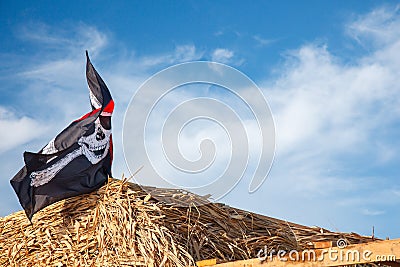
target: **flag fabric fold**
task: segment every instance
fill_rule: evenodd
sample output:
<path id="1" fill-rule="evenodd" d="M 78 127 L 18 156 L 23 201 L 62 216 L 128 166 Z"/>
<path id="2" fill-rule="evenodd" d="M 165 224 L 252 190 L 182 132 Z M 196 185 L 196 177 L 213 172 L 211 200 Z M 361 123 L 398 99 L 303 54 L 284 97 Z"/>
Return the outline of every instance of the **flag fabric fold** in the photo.
<path id="1" fill-rule="evenodd" d="M 26 214 L 30 220 L 36 212 L 51 204 L 63 199 L 91 192 L 105 184 L 111 173 L 113 150 L 111 128 L 111 118 L 114 107 L 114 102 L 106 85 L 93 66 L 86 51 L 87 62 L 86 67 L 86 74 L 92 111 L 75 120 L 61 132 L 37 153 L 25 152 L 23 156 L 25 165 L 10 181 Z"/>

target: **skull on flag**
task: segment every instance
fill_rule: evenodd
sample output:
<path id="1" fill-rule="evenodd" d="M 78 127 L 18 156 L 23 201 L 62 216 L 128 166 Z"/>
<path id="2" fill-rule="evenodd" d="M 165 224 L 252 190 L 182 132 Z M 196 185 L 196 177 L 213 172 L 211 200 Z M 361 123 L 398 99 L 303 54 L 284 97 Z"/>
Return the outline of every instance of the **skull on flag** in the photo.
<path id="1" fill-rule="evenodd" d="M 91 63 L 86 51 L 87 60 L 86 73 L 89 88 L 90 102 L 93 110 L 79 119 L 74 121 L 37 153 L 25 152 L 24 157 L 25 165 L 10 181 L 29 219 L 39 210 L 53 203 L 66 198 L 90 192 L 103 185 L 111 175 L 112 151 L 111 116 L 114 108 L 114 103 L 108 88 Z"/>

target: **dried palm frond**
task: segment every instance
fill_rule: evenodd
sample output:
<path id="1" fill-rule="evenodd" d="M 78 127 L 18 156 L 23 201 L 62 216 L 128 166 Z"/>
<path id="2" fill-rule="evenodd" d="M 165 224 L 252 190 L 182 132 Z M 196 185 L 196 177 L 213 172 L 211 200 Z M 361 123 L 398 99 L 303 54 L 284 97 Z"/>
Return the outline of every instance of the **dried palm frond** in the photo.
<path id="1" fill-rule="evenodd" d="M 370 237 L 365 237 L 352 233 L 338 233 L 315 227 L 307 227 L 237 209 L 221 204 L 208 202 L 206 198 L 180 190 L 164 189 L 146 187 L 145 190 L 138 185 L 110 178 L 108 183 L 97 191 L 58 202 L 40 211 L 35 215 L 31 225 L 23 210 L 0 219 L 0 266 L 194 266 L 196 261 L 217 257 L 221 261 L 229 261 L 256 257 L 260 249 L 277 250 L 303 249 L 309 247 L 312 241 L 335 241 L 343 237 L 351 244 L 371 241 Z"/>

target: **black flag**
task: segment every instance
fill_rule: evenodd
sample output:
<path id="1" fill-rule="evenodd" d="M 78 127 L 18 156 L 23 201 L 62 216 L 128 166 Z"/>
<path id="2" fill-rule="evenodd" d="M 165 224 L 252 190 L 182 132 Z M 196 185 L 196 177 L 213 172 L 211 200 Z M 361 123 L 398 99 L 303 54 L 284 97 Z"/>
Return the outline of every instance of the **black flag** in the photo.
<path id="1" fill-rule="evenodd" d="M 105 184 L 109 176 L 111 176 L 112 152 L 111 117 L 114 107 L 114 103 L 108 88 L 91 63 L 87 52 L 86 74 L 89 90 L 92 111 L 74 121 L 37 153 L 25 152 L 24 157 L 25 165 L 10 181 L 29 219 L 38 211 L 51 204 L 66 198 L 91 192 Z"/>

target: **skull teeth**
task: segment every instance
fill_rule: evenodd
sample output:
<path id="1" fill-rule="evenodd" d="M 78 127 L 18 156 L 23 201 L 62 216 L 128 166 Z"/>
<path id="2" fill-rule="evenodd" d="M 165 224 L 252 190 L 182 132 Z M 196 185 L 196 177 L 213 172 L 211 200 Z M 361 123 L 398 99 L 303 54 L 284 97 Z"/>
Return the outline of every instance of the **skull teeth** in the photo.
<path id="1" fill-rule="evenodd" d="M 98 151 L 102 150 L 106 148 L 106 143 L 105 145 L 93 147 L 89 147 L 89 150 L 94 151 Z"/>

